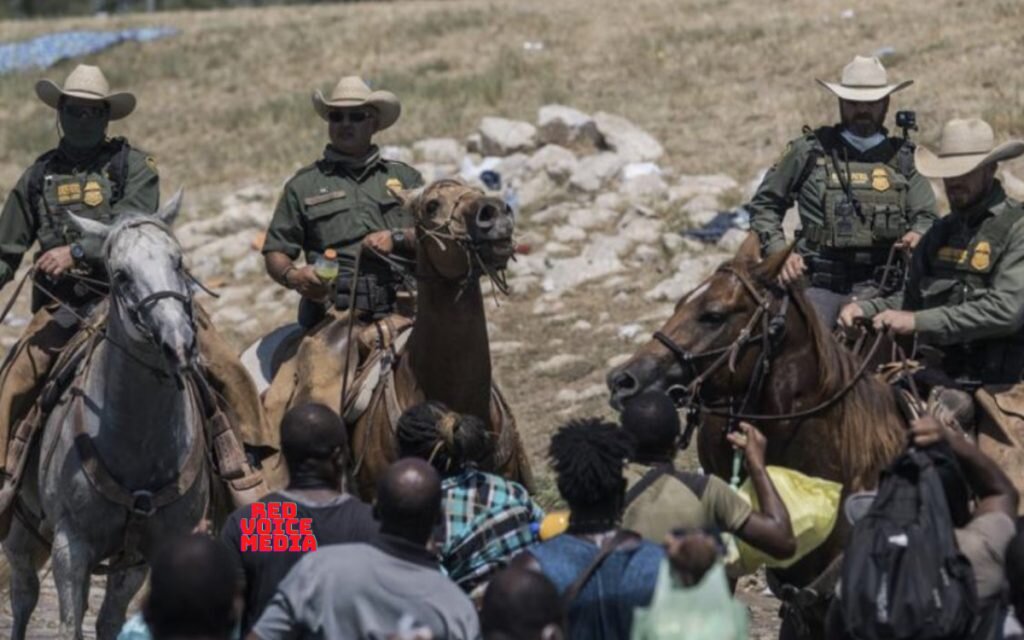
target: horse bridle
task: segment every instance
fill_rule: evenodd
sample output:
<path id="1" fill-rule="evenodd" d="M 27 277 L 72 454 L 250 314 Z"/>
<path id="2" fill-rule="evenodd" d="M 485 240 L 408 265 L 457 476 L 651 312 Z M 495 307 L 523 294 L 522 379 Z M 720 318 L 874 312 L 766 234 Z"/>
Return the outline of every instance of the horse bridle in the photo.
<path id="1" fill-rule="evenodd" d="M 760 394 L 772 360 L 785 335 L 785 318 L 788 311 L 789 297 L 786 293 L 771 296 L 783 300 L 772 312 L 772 299 L 762 294 L 743 272 L 728 265 L 722 265 L 695 291 L 717 273 L 727 273 L 737 278 L 746 292 L 756 302 L 756 309 L 735 340 L 727 346 L 696 352 L 687 350 L 661 331 L 655 332 L 653 337 L 670 351 L 684 371 L 692 374 L 692 380 L 682 388 L 684 396 L 676 399 L 689 408 L 688 419 L 688 432 L 692 435 L 691 423 L 701 411 L 728 417 L 731 423 L 745 418 L 744 411 Z M 704 400 L 701 393 L 704 382 L 723 366 L 728 366 L 730 373 L 736 373 L 736 364 L 740 354 L 747 346 L 759 342 L 761 348 L 746 390 L 739 405 L 732 399 L 728 402 L 728 410 L 717 409 Z M 713 358 L 712 362 L 702 370 L 698 369 L 697 363 Z M 760 332 L 754 332 L 760 325 Z"/>
<path id="2" fill-rule="evenodd" d="M 728 265 L 724 265 L 692 291 L 696 291 L 718 273 L 725 272 L 735 276 L 759 306 L 735 341 L 728 346 L 703 352 L 691 353 L 661 331 L 656 332 L 653 337 L 670 351 L 684 369 L 688 367 L 697 375 L 683 390 L 687 394 L 683 404 L 688 406 L 687 432 L 684 436 L 684 449 L 702 412 L 727 418 L 729 428 L 733 429 L 740 420 L 756 422 L 782 422 L 807 418 L 825 411 L 844 397 L 866 372 L 887 331 L 878 331 L 873 345 L 854 374 L 845 385 L 819 404 L 804 410 L 781 414 L 746 414 L 747 407 L 760 395 L 773 358 L 785 335 L 785 319 L 791 294 L 786 289 L 780 307 L 774 314 L 770 314 L 771 302 L 762 295 L 744 273 Z M 718 369 L 728 363 L 731 372 L 735 372 L 735 364 L 739 353 L 747 344 L 760 340 L 762 347 L 742 401 L 739 405 L 730 399 L 724 410 L 703 402 L 700 392 L 702 383 Z M 699 373 L 695 367 L 694 362 L 718 355 L 709 367 Z M 751 331 L 759 322 L 763 325 L 761 335 L 751 335 Z"/>
<path id="3" fill-rule="evenodd" d="M 194 326 L 196 318 L 193 301 L 191 296 L 172 290 L 157 291 L 133 302 L 131 292 L 111 273 L 110 282 L 111 293 L 120 300 L 132 326 L 137 332 L 151 340 L 155 339 L 152 332 L 142 319 L 142 315 L 148 308 L 160 300 L 167 299 L 178 300 L 185 308 L 191 322 Z M 122 229 L 134 228 L 147 225 L 153 225 L 167 232 L 167 227 L 162 223 L 154 219 L 141 218 L 125 223 Z M 175 270 L 182 275 L 185 280 L 195 280 L 183 267 L 179 267 Z M 105 248 L 106 259 L 109 264 L 110 254 L 109 244 Z"/>
<path id="4" fill-rule="evenodd" d="M 472 190 L 462 194 L 456 199 L 446 219 L 432 226 L 428 227 L 425 221 L 418 222 L 416 226 L 418 242 L 427 237 L 433 238 L 444 250 L 443 240 L 453 241 L 464 251 L 469 268 L 465 276 L 460 282 L 459 298 L 470 282 L 474 281 L 483 275 L 488 276 L 497 291 L 505 295 L 509 293 L 506 274 L 502 271 L 491 267 L 483 259 L 482 250 L 486 243 L 476 240 L 468 230 L 459 232 L 454 229 L 455 215 L 464 199 L 470 196 L 483 194 L 478 190 Z M 437 182 L 433 186 L 449 184 L 463 186 L 459 181 L 449 179 Z"/>

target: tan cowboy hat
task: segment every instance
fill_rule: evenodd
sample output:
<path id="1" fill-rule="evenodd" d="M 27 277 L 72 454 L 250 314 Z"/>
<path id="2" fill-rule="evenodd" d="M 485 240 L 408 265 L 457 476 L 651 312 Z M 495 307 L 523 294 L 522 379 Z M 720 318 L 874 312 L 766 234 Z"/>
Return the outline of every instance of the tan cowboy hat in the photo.
<path id="1" fill-rule="evenodd" d="M 68 75 L 62 88 L 48 79 L 40 80 L 35 86 L 36 94 L 43 102 L 52 108 L 57 109 L 61 96 L 66 96 L 105 102 L 110 106 L 110 120 L 118 120 L 130 114 L 136 106 L 136 97 L 129 92 L 111 93 L 109 84 L 102 71 L 97 66 L 79 65 Z"/>
<path id="2" fill-rule="evenodd" d="M 378 131 L 388 128 L 396 122 L 401 112 L 401 105 L 399 99 L 393 93 L 386 91 L 372 91 L 368 85 L 360 78 L 356 76 L 345 76 L 339 81 L 332 90 L 329 98 L 325 98 L 318 88 L 312 96 L 313 105 L 317 112 L 323 119 L 327 120 L 329 111 L 333 108 L 348 108 L 364 106 L 373 106 L 378 112 Z"/>
<path id="3" fill-rule="evenodd" d="M 938 154 L 922 146 L 918 146 L 915 152 L 915 162 L 918 172 L 929 178 L 949 178 L 964 175 L 983 165 L 1001 162 L 1024 154 L 1024 142 L 1018 140 L 1008 141 L 996 147 L 994 134 L 990 125 L 981 119 L 953 119 L 946 123 L 942 130 Z"/>
<path id="4" fill-rule="evenodd" d="M 817 79 L 816 81 L 842 99 L 857 102 L 872 102 L 880 100 L 895 92 L 903 89 L 912 84 L 913 79 L 896 84 L 889 84 L 886 70 L 877 57 L 856 56 L 853 61 L 845 66 L 839 84 L 832 83 Z"/>

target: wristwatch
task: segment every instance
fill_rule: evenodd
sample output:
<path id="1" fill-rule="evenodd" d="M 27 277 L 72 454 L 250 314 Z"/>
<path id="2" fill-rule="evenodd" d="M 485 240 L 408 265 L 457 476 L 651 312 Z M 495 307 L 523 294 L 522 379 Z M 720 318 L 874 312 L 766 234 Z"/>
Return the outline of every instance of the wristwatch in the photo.
<path id="1" fill-rule="evenodd" d="M 70 250 L 71 256 L 75 263 L 80 263 L 84 260 L 85 256 L 85 251 L 81 244 L 75 242 L 70 245 Z"/>
<path id="2" fill-rule="evenodd" d="M 403 229 L 394 229 L 390 231 L 392 241 L 395 246 L 404 245 L 406 241 L 406 235 Z"/>

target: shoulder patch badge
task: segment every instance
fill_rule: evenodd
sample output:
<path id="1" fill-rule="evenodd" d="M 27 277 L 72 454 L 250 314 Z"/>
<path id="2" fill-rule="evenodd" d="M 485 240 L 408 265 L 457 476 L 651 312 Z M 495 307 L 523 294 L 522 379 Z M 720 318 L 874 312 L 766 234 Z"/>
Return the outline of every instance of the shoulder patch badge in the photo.
<path id="1" fill-rule="evenodd" d="M 155 159 L 151 156 L 147 156 L 145 161 L 150 170 L 157 173 L 157 163 Z"/>
<path id="2" fill-rule="evenodd" d="M 974 249 L 971 259 L 970 264 L 973 269 L 980 271 L 987 269 L 990 265 L 991 247 L 987 241 L 981 241 Z"/>
<path id="3" fill-rule="evenodd" d="M 404 189 L 404 185 L 402 183 L 399 179 L 395 177 L 391 177 L 386 181 L 385 185 L 389 190 L 396 191 Z"/>
<path id="4" fill-rule="evenodd" d="M 83 202 L 90 207 L 96 207 L 104 201 L 101 184 L 96 181 L 88 181 L 85 186 L 84 191 Z"/>
<path id="5" fill-rule="evenodd" d="M 883 168 L 879 167 L 872 170 L 872 178 L 871 185 L 874 190 L 882 192 L 889 190 L 891 185 L 887 171 Z"/>

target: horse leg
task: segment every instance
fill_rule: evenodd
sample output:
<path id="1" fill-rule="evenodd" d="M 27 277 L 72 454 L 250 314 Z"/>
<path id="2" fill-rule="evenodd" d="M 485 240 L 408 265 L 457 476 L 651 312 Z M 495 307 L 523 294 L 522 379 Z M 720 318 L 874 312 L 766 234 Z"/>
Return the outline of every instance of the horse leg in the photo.
<path id="1" fill-rule="evenodd" d="M 92 562 L 92 554 L 89 545 L 78 536 L 68 530 L 66 525 L 60 523 L 55 530 L 52 558 L 53 575 L 58 593 L 61 637 L 67 640 L 82 640 L 82 622 L 86 607 L 90 583 L 90 569 Z"/>
<path id="2" fill-rule="evenodd" d="M 10 596 L 12 608 L 12 640 L 21 640 L 26 638 L 26 633 L 31 616 L 37 604 L 40 591 L 40 584 L 38 572 L 44 565 L 50 549 L 38 539 L 16 518 L 4 543 L 4 551 L 11 569 Z"/>
<path id="3" fill-rule="evenodd" d="M 97 618 L 96 629 L 98 640 L 114 640 L 125 623 L 127 609 L 132 599 L 145 581 L 147 570 L 145 564 L 109 575 L 107 579 L 104 599 Z"/>

